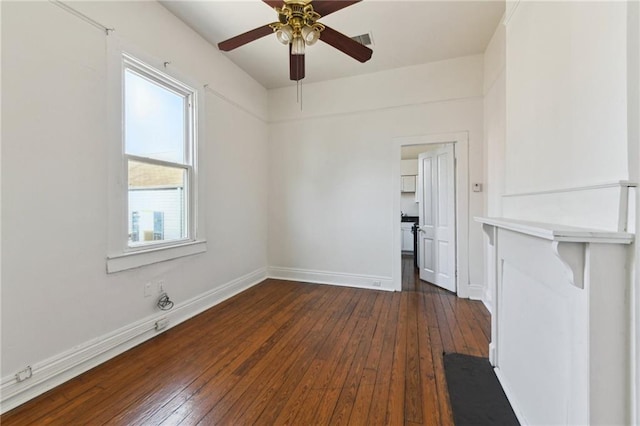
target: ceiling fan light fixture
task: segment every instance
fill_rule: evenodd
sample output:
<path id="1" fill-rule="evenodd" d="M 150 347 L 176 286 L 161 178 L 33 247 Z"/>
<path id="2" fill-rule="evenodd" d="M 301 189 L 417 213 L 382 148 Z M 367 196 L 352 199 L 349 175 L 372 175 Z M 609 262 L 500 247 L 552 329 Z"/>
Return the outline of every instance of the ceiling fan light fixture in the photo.
<path id="1" fill-rule="evenodd" d="M 287 45 L 293 41 L 294 37 L 293 28 L 289 25 L 288 24 L 280 27 L 276 32 L 276 37 L 279 42 L 285 45 Z"/>
<path id="2" fill-rule="evenodd" d="M 305 77 L 305 48 L 314 44 L 320 39 L 330 46 L 361 62 L 366 62 L 371 58 L 373 50 L 339 32 L 318 22 L 321 17 L 337 11 L 361 1 L 362 0 L 316 0 L 313 7 L 312 0 L 261 0 L 266 4 L 273 8 L 277 15 L 277 21 L 259 27 L 218 43 L 218 48 L 222 51 L 227 52 L 272 33 L 276 33 L 276 40 L 289 48 L 290 79 L 298 82 Z M 319 8 L 319 13 L 314 10 L 315 6 Z"/>
<path id="3" fill-rule="evenodd" d="M 318 28 L 312 27 L 307 25 L 303 27 L 301 31 L 302 37 L 303 38 L 306 45 L 310 46 L 316 43 L 320 36 L 320 31 Z"/>
<path id="4" fill-rule="evenodd" d="M 291 54 L 294 55 L 304 55 L 305 53 L 305 42 L 302 37 L 298 36 L 294 37 L 294 38 L 292 42 L 292 47 Z"/>

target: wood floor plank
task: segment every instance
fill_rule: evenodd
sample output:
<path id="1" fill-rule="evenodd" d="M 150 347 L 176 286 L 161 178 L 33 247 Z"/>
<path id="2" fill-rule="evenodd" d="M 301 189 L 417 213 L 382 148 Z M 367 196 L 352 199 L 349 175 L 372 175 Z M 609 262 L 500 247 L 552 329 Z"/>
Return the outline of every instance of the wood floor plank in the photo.
<path id="1" fill-rule="evenodd" d="M 19 417 L 24 424 L 34 422 L 50 412 L 52 417 L 56 417 L 56 410 L 61 407 L 65 409 L 68 402 L 88 391 L 97 384 L 107 379 L 115 381 L 128 377 L 129 373 L 126 369 L 114 371 L 109 367 L 109 363 L 105 363 L 80 376 L 65 383 L 41 396 L 38 402 L 39 410 L 29 409 L 29 404 L 22 405 L 3 416 L 3 420 L 8 421 L 14 416 Z M 243 293 L 241 297 L 237 296 L 224 301 L 215 308 L 219 316 L 229 321 L 229 316 L 235 316 L 239 315 L 236 305 L 240 303 L 244 306 L 249 306 L 253 303 L 257 306 L 265 302 L 265 299 L 277 295 L 280 289 L 283 293 L 287 290 L 281 286 L 288 283 L 274 281 L 272 291 L 267 293 L 260 291 L 262 285 L 255 286 Z M 143 357 L 137 351 L 129 351 L 112 360 L 116 362 L 120 362 L 128 364 L 139 362 Z M 198 316 L 191 321 L 178 326 L 182 335 L 189 332 L 190 328 L 197 327 L 199 323 L 197 320 Z M 159 339 L 172 331 L 170 330 L 154 339 L 144 343 L 148 349 L 157 344 Z M 209 314 L 206 312 L 200 315 L 204 318 Z M 156 352 L 153 349 L 150 353 Z"/>
<path id="2" fill-rule="evenodd" d="M 17 408 L 0 416 L 2 425 L 69 425 L 82 424 L 137 425 L 246 424 L 453 425 L 443 366 L 443 351 L 487 355 L 490 336 L 490 316 L 482 303 L 461 299 L 450 293 L 419 280 L 410 257 L 403 257 L 403 292 L 397 293 L 275 280 L 267 280 Z"/>
<path id="3" fill-rule="evenodd" d="M 367 316 L 374 305 L 378 295 L 377 292 L 371 292 L 366 299 L 361 302 L 362 309 L 357 311 L 350 321 L 356 323 L 349 338 L 345 345 L 345 349 L 336 364 L 331 375 L 331 380 L 329 384 L 325 389 L 317 409 L 315 413 L 314 420 L 320 424 L 332 424 L 330 421 L 336 410 L 340 395 L 344 392 L 349 392 L 347 381 L 347 377 L 352 367 L 356 370 L 359 363 L 357 359 L 360 348 L 364 345 L 366 340 L 370 340 L 373 330 L 372 326 L 366 326 L 372 323 Z M 338 418 L 342 420 L 349 418 L 351 405 L 349 411 L 344 414 L 345 407 L 343 407 L 343 412 L 339 414 Z"/>
<path id="4" fill-rule="evenodd" d="M 391 372 L 386 418 L 385 424 L 402 424 L 404 418 L 405 398 L 406 362 L 407 340 L 407 328 L 408 294 L 403 292 L 400 296 L 400 304 L 397 325 L 396 337 Z"/>
<path id="5" fill-rule="evenodd" d="M 385 330 L 382 353 L 377 369 L 376 381 L 373 393 L 377 398 L 371 403 L 367 424 L 374 425 L 386 425 L 388 396 L 390 390 L 391 376 L 396 338 L 397 326 L 399 319 L 400 302 L 401 298 L 400 294 L 394 293 L 391 297 L 391 305 L 388 323 L 384 324 Z"/>
<path id="6" fill-rule="evenodd" d="M 274 314 L 271 320 L 267 323 L 268 327 L 263 331 L 265 340 L 256 340 L 247 344 L 240 357 L 230 352 L 229 357 L 222 363 L 216 363 L 215 367 L 198 377 L 197 382 L 184 391 L 177 400 L 177 407 L 173 403 L 163 408 L 162 412 L 155 413 L 148 421 L 152 424 L 173 423 L 177 421 L 187 424 L 195 424 L 232 390 L 243 377 L 238 374 L 245 370 L 248 364 L 259 361 L 257 354 L 266 354 L 275 347 L 279 347 L 285 343 L 283 339 L 295 325 L 299 314 L 313 303 L 313 297 L 306 294 L 299 298 L 299 302 L 290 310 L 282 310 Z"/>
<path id="7" fill-rule="evenodd" d="M 229 393 L 198 422 L 201 424 L 248 424 L 252 423 L 249 418 L 259 416 L 276 389 L 280 388 L 284 378 L 290 375 L 302 375 L 308 367 L 308 359 L 318 348 L 324 336 L 321 329 L 329 323 L 329 329 L 334 325 L 330 320 L 332 313 L 329 308 L 335 299 L 329 291 L 319 297 L 315 302 L 317 306 L 317 316 L 307 316 L 306 321 L 297 322 L 290 332 L 290 340 L 283 339 L 284 344 L 279 352 L 275 347 L 271 354 L 261 357 L 252 367 L 250 371 L 236 373 L 243 378 L 234 387 L 233 393 Z"/>
<path id="8" fill-rule="evenodd" d="M 319 375 L 315 379 L 314 383 L 299 411 L 293 423 L 298 424 L 326 424 L 335 406 L 335 401 L 332 397 L 335 393 L 326 391 L 333 390 L 337 386 L 342 386 L 337 384 L 340 363 L 348 362 L 350 355 L 357 344 L 353 339 L 355 330 L 357 337 L 357 329 L 359 314 L 366 308 L 366 304 L 362 302 L 363 297 L 367 304 L 371 302 L 370 294 L 365 297 L 361 294 L 358 299 L 358 303 L 344 321 L 344 326 L 329 351 L 325 345 L 317 358 L 326 360 Z M 325 421 L 318 419 L 321 415 L 325 417 Z"/>
<path id="9" fill-rule="evenodd" d="M 342 309 L 342 313 L 338 322 L 326 340 L 325 343 L 315 356 L 310 367 L 305 374 L 292 393 L 293 397 L 288 400 L 281 412 L 277 414 L 274 424 L 297 424 L 296 418 L 301 415 L 301 411 L 309 408 L 305 402 L 308 398 L 312 401 L 316 401 L 316 399 L 308 395 L 312 394 L 317 395 L 322 391 L 322 387 L 318 385 L 329 372 L 332 365 L 332 360 L 331 356 L 338 356 L 334 346 L 336 341 L 341 341 L 341 335 L 343 335 L 346 324 L 354 309 L 358 299 L 356 294 L 352 294 L 349 303 Z M 265 421 L 263 424 L 271 424 L 265 420 L 272 418 L 273 414 L 262 413 L 265 417 L 260 417 L 260 422 Z"/>
<path id="10" fill-rule="evenodd" d="M 377 376 L 380 361 L 384 347 L 384 341 L 386 328 L 385 325 L 389 323 L 389 318 L 391 307 L 391 298 L 384 298 L 378 322 L 373 336 L 371 342 L 370 348 L 360 380 L 351 414 L 349 420 L 350 424 L 362 425 L 366 424 L 368 418 Z"/>
<path id="11" fill-rule="evenodd" d="M 125 394 L 144 395 L 143 399 L 133 402 L 135 409 L 129 406 L 116 415 L 111 414 L 110 424 L 126 424 L 136 421 L 141 421 L 146 416 L 158 409 L 158 400 L 167 401 L 196 380 L 203 369 L 207 369 L 215 360 L 224 355 L 233 356 L 240 345 L 252 339 L 251 335 L 255 330 L 255 321 L 263 321 L 268 315 L 255 315 L 251 321 L 252 308 L 247 311 L 241 309 L 241 317 L 234 317 L 230 320 L 236 327 L 234 333 L 230 333 L 226 330 L 213 330 L 205 335 L 200 336 L 187 346 L 178 345 L 171 345 L 172 336 L 168 333 L 163 336 L 165 346 L 173 346 L 170 352 L 156 351 L 166 355 L 157 359 L 146 358 L 147 364 L 159 366 L 150 372 L 155 378 L 147 381 L 146 386 L 137 387 L 129 385 L 132 389 Z M 283 298 L 279 301 L 274 299 L 270 302 L 282 308 L 295 306 L 296 298 L 292 294 L 289 298 L 286 293 L 276 293 Z M 272 330 L 271 326 L 267 324 L 266 330 Z M 161 384 L 170 382 L 170 386 Z M 194 374 L 184 374 L 190 371 Z M 97 412 L 95 419 L 99 419 Z M 158 374 L 152 374 L 156 370 Z"/>
<path id="12" fill-rule="evenodd" d="M 107 422 L 112 418 L 114 423 L 124 422 L 120 415 L 126 413 L 130 415 L 144 408 L 144 399 L 153 398 L 152 405 L 157 404 L 157 399 L 181 386 L 187 384 L 196 377 L 197 371 L 192 366 L 203 365 L 211 356 L 199 349 L 205 345 L 213 350 L 219 349 L 210 343 L 219 336 L 222 331 L 213 329 L 206 336 L 202 336 L 195 344 L 182 336 L 189 336 L 191 332 L 191 327 L 189 323 L 184 323 L 133 350 L 122 355 L 135 355 L 135 359 L 130 359 L 125 362 L 132 365 L 135 369 L 144 369 L 147 380 L 131 382 L 131 376 L 125 371 L 118 370 L 114 371 L 106 370 L 100 375 L 100 379 L 108 378 L 112 384 L 99 396 L 104 400 L 112 400 L 117 395 L 118 404 L 101 404 L 97 398 L 92 402 L 99 407 L 90 414 L 79 410 L 69 421 L 80 423 L 89 419 L 97 423 Z M 230 315 L 225 315 L 223 305 L 219 316 L 238 323 L 239 330 L 244 329 L 236 313 L 229 311 Z M 180 339 L 176 342 L 173 336 L 180 336 Z M 246 322 L 246 327 L 251 327 L 250 323 Z M 184 374 L 191 371 L 195 372 L 192 374 Z M 118 358 L 113 361 L 117 362 Z"/>
<path id="13" fill-rule="evenodd" d="M 253 404 L 247 409 L 232 419 L 232 424 L 273 424 L 275 418 L 291 398 L 295 395 L 295 390 L 313 364 L 313 355 L 329 337 L 335 328 L 340 317 L 340 310 L 330 308 L 326 310 L 331 314 L 326 322 L 317 321 L 311 333 L 313 337 L 313 345 L 305 344 L 306 348 L 294 355 L 292 368 L 284 365 L 280 368 L 281 373 L 274 376 L 266 391 L 256 398 L 257 402 Z M 233 411 L 237 411 L 235 406 Z"/>
<path id="14" fill-rule="evenodd" d="M 418 298 L 417 328 L 418 332 L 418 347 L 421 384 L 423 423 L 430 425 L 438 425 L 440 422 L 440 408 L 438 402 L 438 388 L 436 378 L 436 369 L 432 351 L 433 345 L 431 339 L 431 335 L 437 331 L 437 328 L 429 327 L 428 314 L 428 308 L 423 295 Z"/>
<path id="15" fill-rule="evenodd" d="M 439 297 L 436 291 L 425 294 L 426 308 L 428 313 L 432 313 L 429 328 L 431 351 L 435 374 L 436 389 L 439 407 L 440 418 L 438 424 L 444 426 L 453 425 L 453 418 L 449 401 L 446 380 L 444 373 L 443 355 L 445 349 L 443 336 L 450 336 L 449 327 L 441 327 L 436 314 L 437 307 L 439 304 Z"/>
<path id="16" fill-rule="evenodd" d="M 382 294 L 376 294 L 375 302 L 371 306 L 371 310 L 367 312 L 366 317 L 361 317 L 364 321 L 363 326 L 357 325 L 362 328 L 362 333 L 358 338 L 359 342 L 355 353 L 351 362 L 348 367 L 345 362 L 343 365 L 346 375 L 329 421 L 331 425 L 344 425 L 348 424 L 354 404 L 358 389 L 367 360 L 367 355 L 370 351 L 373 337 L 381 310 L 382 300 Z M 337 392 L 337 387 L 335 387 L 333 392 Z M 335 375 L 339 377 L 341 374 Z"/>
<path id="17" fill-rule="evenodd" d="M 413 295 L 407 301 L 407 319 L 405 355 L 406 359 L 404 403 L 404 417 L 407 422 L 423 423 L 423 414 L 422 397 L 423 389 L 421 385 L 423 378 L 420 366 L 421 362 L 420 341 L 420 333 L 418 320 L 420 303 L 420 298 Z"/>

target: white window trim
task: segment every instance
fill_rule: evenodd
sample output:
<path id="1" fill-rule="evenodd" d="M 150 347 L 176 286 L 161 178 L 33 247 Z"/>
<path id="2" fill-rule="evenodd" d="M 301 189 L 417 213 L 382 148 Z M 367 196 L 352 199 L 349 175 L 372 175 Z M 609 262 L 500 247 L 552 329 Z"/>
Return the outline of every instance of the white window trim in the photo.
<path id="1" fill-rule="evenodd" d="M 166 69 L 164 61 L 149 56 L 112 35 L 107 38 L 107 60 L 108 72 L 107 76 L 108 168 L 108 250 L 106 262 L 106 273 L 118 272 L 205 252 L 207 248 L 204 223 L 205 212 L 203 198 L 204 194 L 203 175 L 198 160 L 203 154 L 202 140 L 204 127 L 204 86 L 172 69 Z M 188 153 L 191 157 L 191 179 L 188 195 L 193 198 L 188 208 L 193 210 L 189 215 L 189 239 L 179 240 L 145 246 L 129 247 L 127 237 L 127 195 L 128 183 L 123 131 L 123 109 L 125 56 L 129 60 L 166 74 L 167 79 L 188 86 L 195 91 L 194 108 L 198 115 L 194 117 L 193 142 L 193 151 Z"/>

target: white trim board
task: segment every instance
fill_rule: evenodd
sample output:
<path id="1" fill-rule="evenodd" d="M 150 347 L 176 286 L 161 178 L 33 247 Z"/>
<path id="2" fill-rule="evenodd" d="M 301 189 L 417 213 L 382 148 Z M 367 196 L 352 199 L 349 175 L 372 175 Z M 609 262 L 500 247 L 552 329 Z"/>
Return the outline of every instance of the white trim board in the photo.
<path id="1" fill-rule="evenodd" d="M 364 275 L 326 271 L 322 271 L 282 267 L 268 267 L 268 278 L 278 279 L 306 283 L 333 285 L 375 290 L 395 291 L 392 285 L 393 281 L 391 277 Z M 374 282 L 379 282 L 380 286 L 373 285 Z"/>
<path id="2" fill-rule="evenodd" d="M 392 148 L 393 162 L 392 171 L 393 187 L 395 191 L 392 215 L 393 243 L 393 255 L 392 266 L 393 288 L 399 292 L 402 287 L 401 232 L 397 222 L 401 212 L 401 192 L 400 171 L 401 147 L 411 145 L 438 144 L 453 143 L 456 162 L 455 172 L 456 198 L 456 262 L 458 275 L 457 280 L 457 293 L 459 297 L 469 298 L 473 292 L 469 277 L 469 162 L 468 131 L 423 135 L 394 138 Z"/>
<path id="3" fill-rule="evenodd" d="M 237 294 L 267 279 L 267 268 L 261 268 L 228 282 L 214 289 L 179 304 L 170 311 L 161 311 L 100 337 L 84 343 L 72 349 L 32 365 L 32 378 L 17 383 L 15 375 L 3 378 L 0 387 L 0 413 L 10 410 L 45 392 L 154 337 L 160 333 L 155 331 L 155 322 L 162 318 L 168 318 L 169 326 L 161 331 L 161 333 L 187 320 Z"/>
<path id="4" fill-rule="evenodd" d="M 495 367 L 494 371 L 513 410 L 516 417 L 521 425 L 529 425 L 521 410 L 520 409 L 520 405 L 518 401 L 515 397 L 509 385 L 506 381 L 502 372 L 499 367 Z"/>
<path id="5" fill-rule="evenodd" d="M 530 191 L 506 193 L 501 196 L 506 197 L 513 197 L 537 195 L 548 194 L 552 194 L 568 192 L 586 191 L 590 190 L 608 188 L 615 188 L 619 187 L 622 188 L 637 187 L 639 183 L 625 180 L 621 180 L 619 181 L 607 182 L 590 185 L 572 187 L 568 187 Z"/>

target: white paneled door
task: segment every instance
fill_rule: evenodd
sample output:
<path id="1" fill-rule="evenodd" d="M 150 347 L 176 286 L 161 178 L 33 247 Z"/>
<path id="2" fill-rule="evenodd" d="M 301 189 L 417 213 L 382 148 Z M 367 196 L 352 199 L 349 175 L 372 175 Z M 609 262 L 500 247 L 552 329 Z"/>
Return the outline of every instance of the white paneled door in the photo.
<path id="1" fill-rule="evenodd" d="M 423 153 L 419 155 L 419 217 L 420 225 L 418 238 L 419 244 L 419 257 L 420 279 L 427 281 L 456 293 L 455 233 L 455 176 L 454 147 L 452 143 L 439 148 Z"/>

